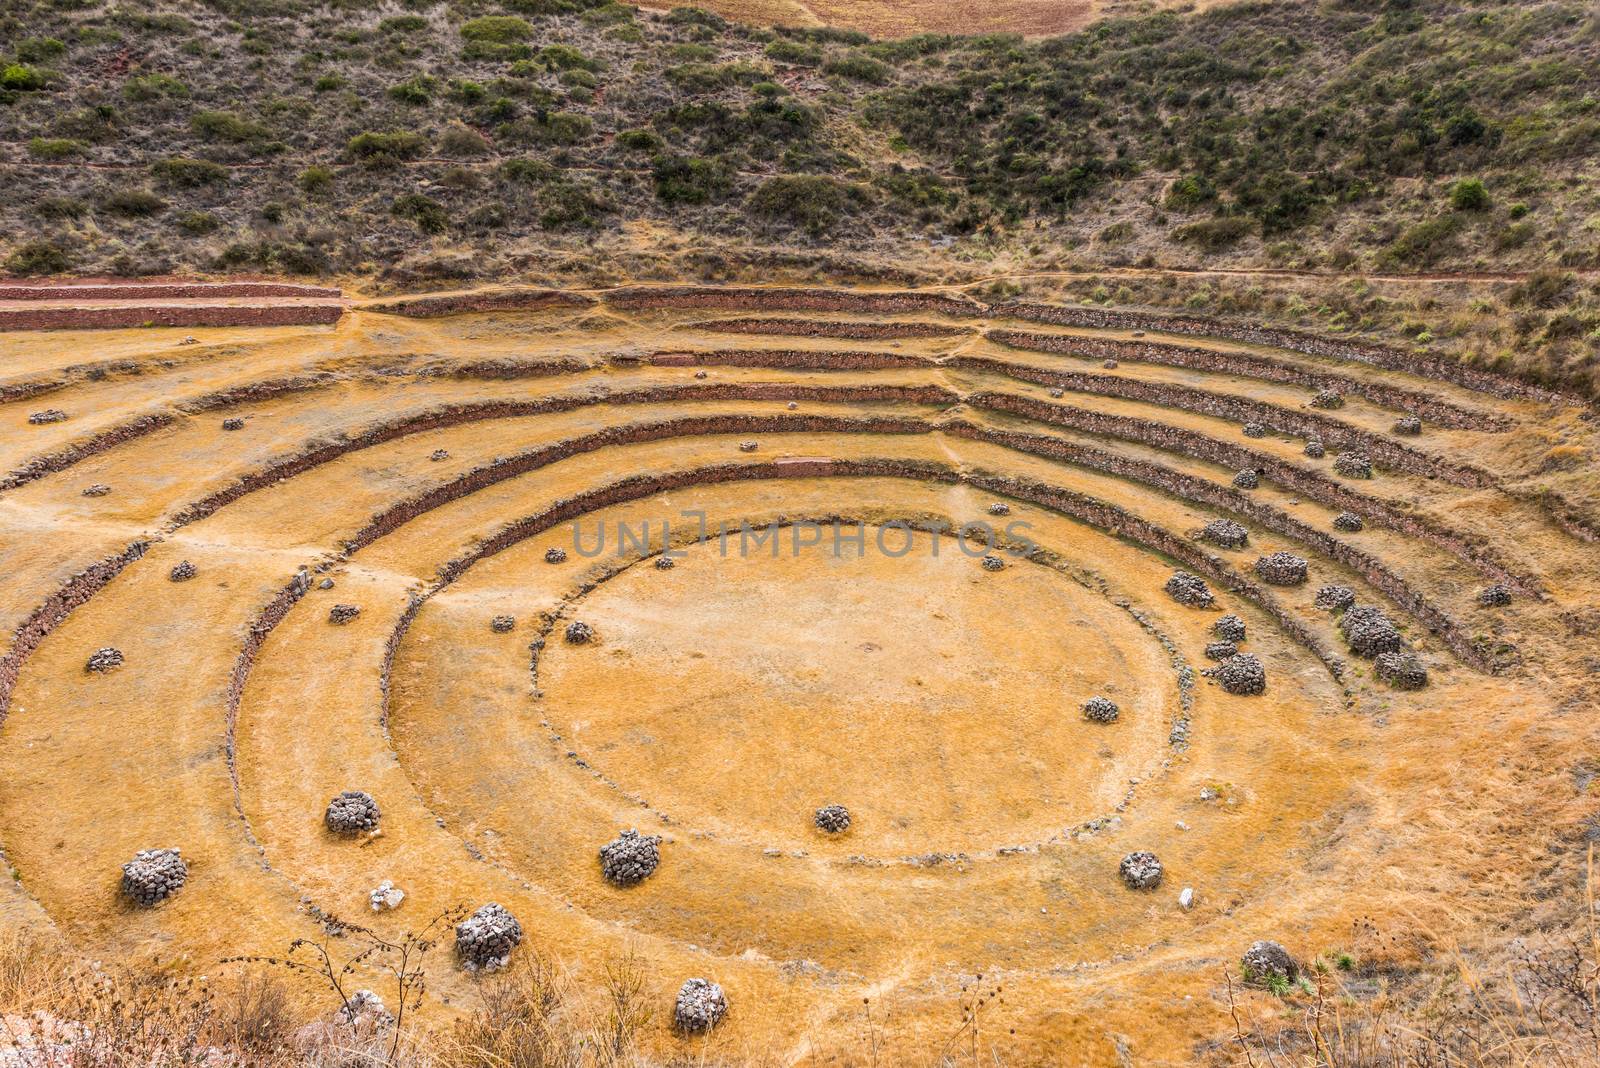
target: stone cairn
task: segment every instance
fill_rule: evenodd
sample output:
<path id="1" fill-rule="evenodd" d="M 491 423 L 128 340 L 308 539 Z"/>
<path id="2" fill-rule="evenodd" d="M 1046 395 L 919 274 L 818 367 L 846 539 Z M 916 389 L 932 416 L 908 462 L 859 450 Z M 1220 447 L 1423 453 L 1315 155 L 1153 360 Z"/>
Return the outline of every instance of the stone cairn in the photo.
<path id="1" fill-rule="evenodd" d="M 434 462 L 441 462 L 448 459 L 450 454 L 446 449 L 441 448 L 433 451 L 430 455 L 430 460 Z"/>
<path id="2" fill-rule="evenodd" d="M 177 848 L 138 851 L 122 868 L 121 892 L 137 906 L 151 908 L 176 893 L 186 882 L 189 868 Z"/>
<path id="3" fill-rule="evenodd" d="M 245 424 L 243 418 L 231 417 L 223 420 L 221 426 L 224 431 L 239 431 L 243 429 Z"/>
<path id="4" fill-rule="evenodd" d="M 1048 395 L 1053 399 L 1061 399 L 1064 395 L 1064 389 L 1060 387 L 1053 387 L 1048 391 Z"/>
<path id="5" fill-rule="evenodd" d="M 550 564 L 559 564 L 565 562 L 569 556 L 565 550 L 559 547 L 552 547 L 547 549 L 544 555 L 545 561 Z"/>
<path id="6" fill-rule="evenodd" d="M 1423 427 L 1419 417 L 1412 415 L 1407 415 L 1395 422 L 1391 429 L 1393 434 L 1401 436 L 1416 436 L 1421 434 Z"/>
<path id="7" fill-rule="evenodd" d="M 1162 881 L 1163 871 L 1160 861 L 1154 853 L 1146 851 L 1138 851 L 1127 854 L 1120 862 L 1119 870 L 1124 883 L 1132 890 L 1152 890 L 1158 887 Z"/>
<path id="8" fill-rule="evenodd" d="M 1299 971 L 1298 965 L 1282 945 L 1273 941 L 1260 940 L 1251 944 L 1241 958 L 1241 971 L 1246 982 L 1264 986 L 1269 980 L 1292 981 L 1298 977 Z"/>
<path id="9" fill-rule="evenodd" d="M 109 495 L 111 491 L 111 486 L 101 483 L 95 483 L 87 487 L 82 491 L 82 495 L 86 497 L 97 498 Z"/>
<path id="10" fill-rule="evenodd" d="M 1326 453 L 1326 448 L 1324 444 L 1320 439 L 1313 438 L 1307 440 L 1302 453 L 1307 457 L 1313 459 L 1321 459 L 1325 457 Z"/>
<path id="11" fill-rule="evenodd" d="M 1243 469 L 1236 473 L 1232 481 L 1233 486 L 1241 489 L 1252 490 L 1259 487 L 1260 481 L 1258 473 L 1253 469 Z"/>
<path id="12" fill-rule="evenodd" d="M 1342 453 L 1335 459 L 1334 466 L 1335 472 L 1346 477 L 1360 479 L 1369 479 L 1373 477 L 1373 468 L 1370 459 L 1363 453 Z"/>
<path id="13" fill-rule="evenodd" d="M 659 865 L 659 836 L 641 835 L 635 830 L 624 830 L 612 841 L 601 847 L 599 854 L 603 874 L 607 880 L 619 887 L 631 887 L 649 877 Z"/>
<path id="14" fill-rule="evenodd" d="M 28 423 L 32 425 L 45 425 L 60 422 L 68 418 L 67 413 L 59 409 L 47 409 L 32 413 L 28 417 Z"/>
<path id="15" fill-rule="evenodd" d="M 1246 640 L 1247 629 L 1243 620 L 1235 614 L 1227 614 L 1218 618 L 1213 624 L 1211 629 L 1214 635 L 1221 640 L 1238 643 Z"/>
<path id="16" fill-rule="evenodd" d="M 1110 358 L 1104 360 L 1102 365 L 1104 369 L 1111 370 L 1116 369 L 1119 365 L 1117 360 Z"/>
<path id="17" fill-rule="evenodd" d="M 1477 596 L 1477 600 L 1480 606 L 1487 607 L 1503 607 L 1510 604 L 1512 600 L 1512 592 L 1506 585 L 1496 584 L 1482 589 Z"/>
<path id="18" fill-rule="evenodd" d="M 1344 399 L 1341 394 L 1333 390 L 1324 389 L 1317 392 L 1310 402 L 1310 407 L 1327 410 L 1335 410 L 1344 407 Z"/>
<path id="19" fill-rule="evenodd" d="M 100 673 L 105 673 L 120 667 L 124 662 L 124 657 L 121 651 L 113 647 L 103 647 L 93 652 L 88 658 L 85 665 L 85 670 Z"/>
<path id="20" fill-rule="evenodd" d="M 1427 668 L 1416 655 L 1410 652 L 1384 652 L 1375 657 L 1375 673 L 1379 680 L 1396 689 L 1407 690 L 1420 690 L 1428 684 Z"/>
<path id="21" fill-rule="evenodd" d="M 739 451 L 746 453 L 751 453 L 757 451 L 759 447 L 759 443 L 755 441 L 742 441 L 738 447 Z"/>
<path id="22" fill-rule="evenodd" d="M 1185 571 L 1174 572 L 1165 585 L 1165 590 L 1175 601 L 1186 606 L 1203 608 L 1213 606 L 1215 599 L 1207 584 L 1201 578 Z"/>
<path id="23" fill-rule="evenodd" d="M 169 580 L 173 582 L 185 582 L 197 576 L 197 568 L 190 561 L 184 560 L 173 567 L 169 573 Z"/>
<path id="24" fill-rule="evenodd" d="M 1301 585 L 1308 580 L 1308 564 L 1304 558 L 1286 551 L 1278 551 L 1259 558 L 1254 565 L 1255 572 L 1262 580 L 1272 585 L 1285 586 Z"/>
<path id="25" fill-rule="evenodd" d="M 994 554 L 985 554 L 981 559 L 980 563 L 984 570 L 992 572 L 997 572 L 1003 570 L 1005 566 L 1004 561 L 998 556 Z"/>
<path id="26" fill-rule="evenodd" d="M 1200 534 L 1202 539 L 1225 549 L 1239 549 L 1248 545 L 1248 530 L 1239 523 L 1226 519 L 1216 519 L 1207 523 Z"/>
<path id="27" fill-rule="evenodd" d="M 495 633 L 508 633 L 515 628 L 516 621 L 514 616 L 506 615 L 497 615 L 491 618 L 491 630 Z"/>
<path id="28" fill-rule="evenodd" d="M 1269 432 L 1268 427 L 1264 424 L 1257 422 L 1250 422 L 1245 424 L 1242 429 L 1243 435 L 1248 438 L 1264 438 Z"/>
<path id="29" fill-rule="evenodd" d="M 359 616 L 361 610 L 358 606 L 347 604 L 336 604 L 330 609 L 328 618 L 330 623 L 336 625 L 343 625 L 347 624 Z"/>
<path id="30" fill-rule="evenodd" d="M 1116 703 L 1105 697 L 1097 695 L 1086 701 L 1082 707 L 1085 718 L 1093 722 L 1104 723 L 1113 723 L 1119 718 L 1120 710 Z"/>
<path id="31" fill-rule="evenodd" d="M 994 502 L 988 506 L 988 514 L 996 516 L 1004 516 L 1011 514 L 1011 509 L 1009 505 L 1003 502 Z"/>
<path id="32" fill-rule="evenodd" d="M 1379 607 L 1368 605 L 1355 605 L 1346 610 L 1339 620 L 1339 627 L 1353 653 L 1364 658 L 1371 659 L 1383 653 L 1399 652 L 1405 648 L 1405 640 L 1391 619 Z"/>
<path id="33" fill-rule="evenodd" d="M 583 645 L 593 640 L 594 636 L 593 628 L 589 625 L 580 621 L 575 621 L 568 625 L 564 632 L 565 639 L 568 643 L 576 645 Z"/>
<path id="34" fill-rule="evenodd" d="M 1252 654 L 1241 653 L 1227 659 L 1204 673 L 1215 677 L 1226 693 L 1242 696 L 1256 696 L 1265 692 L 1267 682 L 1264 667 L 1259 659 Z"/>
<path id="35" fill-rule="evenodd" d="M 814 823 L 817 828 L 829 834 L 841 834 L 851 826 L 852 819 L 850 813 L 844 806 L 836 804 L 830 804 L 816 810 L 814 817 Z"/>
<path id="36" fill-rule="evenodd" d="M 369 893 L 369 903 L 373 912 L 391 911 L 398 908 L 404 901 L 405 893 L 390 880 L 385 879 Z"/>
<path id="37" fill-rule="evenodd" d="M 1238 654 L 1239 650 L 1237 644 L 1232 641 L 1216 641 L 1207 644 L 1204 649 L 1204 655 L 1209 659 L 1215 661 L 1224 661 Z"/>
<path id="38" fill-rule="evenodd" d="M 456 954 L 469 971 L 494 971 L 504 967 L 511 953 L 522 940 L 523 932 L 518 920 L 501 905 L 492 902 L 483 906 L 456 927 Z"/>
<path id="39" fill-rule="evenodd" d="M 658 570 L 672 570 L 676 565 L 676 560 L 672 557 L 664 554 L 657 557 L 653 566 Z"/>
<path id="40" fill-rule="evenodd" d="M 674 1024 L 679 1031 L 688 1034 L 704 1034 L 718 1025 L 726 1015 L 728 1008 L 726 997 L 720 985 L 701 978 L 691 978 L 684 983 L 677 996 L 674 1011 Z"/>
<path id="41" fill-rule="evenodd" d="M 1351 588 L 1342 585 L 1330 584 L 1319 587 L 1314 596 L 1314 607 L 1326 611 L 1341 612 L 1351 607 L 1355 602 L 1355 593 Z"/>
<path id="42" fill-rule="evenodd" d="M 1361 532 L 1364 528 L 1364 520 L 1360 515 L 1350 512 L 1340 512 L 1332 521 L 1333 528 L 1341 532 L 1350 533 Z"/>
<path id="43" fill-rule="evenodd" d="M 325 823 L 328 829 L 335 834 L 348 835 L 376 831 L 382 814 L 374 798 L 366 792 L 350 790 L 341 792 L 329 804 L 325 813 Z"/>

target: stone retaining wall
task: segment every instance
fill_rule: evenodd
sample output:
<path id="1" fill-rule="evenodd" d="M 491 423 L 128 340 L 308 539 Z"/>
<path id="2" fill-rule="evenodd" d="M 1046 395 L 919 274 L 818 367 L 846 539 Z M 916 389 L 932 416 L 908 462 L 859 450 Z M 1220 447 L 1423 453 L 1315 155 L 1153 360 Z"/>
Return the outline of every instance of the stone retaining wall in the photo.
<path id="1" fill-rule="evenodd" d="M 739 318 L 682 324 L 676 329 L 728 333 L 837 338 L 856 340 L 912 338 L 936 338 L 968 335 L 973 332 L 970 327 L 914 322 L 862 322 L 772 318 Z"/>
<path id="2" fill-rule="evenodd" d="M 540 310 L 552 307 L 581 307 L 595 304 L 594 298 L 564 291 L 549 289 L 528 289 L 496 292 L 480 292 L 423 296 L 363 304 L 358 310 L 417 318 L 432 318 L 469 313 Z"/>
<path id="3" fill-rule="evenodd" d="M 77 283 L 0 283 L 0 300 L 151 300 L 256 297 L 340 298 L 343 293 L 337 288 L 288 283 L 255 281 L 211 282 L 158 282 L 113 281 Z"/>
<path id="4" fill-rule="evenodd" d="M 906 291 L 867 291 L 793 287 L 728 287 L 683 285 L 679 286 L 635 286 L 616 289 L 601 295 L 607 304 L 626 310 L 643 310 L 657 308 L 704 308 L 772 311 L 868 312 L 879 313 L 932 312 L 961 317 L 979 317 L 985 313 L 984 305 L 963 297 Z"/>
<path id="5" fill-rule="evenodd" d="M 101 307 L 0 308 L 0 331 L 117 329 L 151 327 L 252 327 L 329 324 L 339 321 L 345 310 L 343 304 L 245 305 L 198 305 L 163 304 Z"/>

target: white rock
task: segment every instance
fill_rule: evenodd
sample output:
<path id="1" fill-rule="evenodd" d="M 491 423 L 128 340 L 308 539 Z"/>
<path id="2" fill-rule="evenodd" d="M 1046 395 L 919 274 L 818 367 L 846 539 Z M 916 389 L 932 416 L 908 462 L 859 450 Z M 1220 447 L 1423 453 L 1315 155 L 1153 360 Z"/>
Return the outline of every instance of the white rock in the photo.
<path id="1" fill-rule="evenodd" d="M 405 897 L 404 891 L 395 886 L 390 880 L 385 880 L 369 894 L 372 911 L 379 912 L 396 909 L 401 904 Z"/>
<path id="2" fill-rule="evenodd" d="M 1181 892 L 1178 899 L 1179 906 L 1186 911 L 1192 909 L 1195 899 L 1195 890 L 1191 887 L 1185 887 Z"/>

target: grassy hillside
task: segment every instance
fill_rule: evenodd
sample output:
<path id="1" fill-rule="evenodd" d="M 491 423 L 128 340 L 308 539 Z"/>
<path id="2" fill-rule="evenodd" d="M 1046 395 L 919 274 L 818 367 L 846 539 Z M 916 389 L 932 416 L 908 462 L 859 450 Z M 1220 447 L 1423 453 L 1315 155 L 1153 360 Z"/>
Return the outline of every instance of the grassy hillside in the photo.
<path id="1" fill-rule="evenodd" d="M 1600 17 L 1582 1 L 1409 0 L 1252 3 L 1185 14 L 1152 10 L 1056 38 L 923 36 L 878 42 L 850 30 L 749 28 L 696 8 L 651 13 L 603 0 L 409 0 L 404 4 L 154 0 L 140 5 L 38 0 L 0 19 L 0 149 L 10 188 L 0 210 L 0 256 L 11 273 L 213 270 L 438 277 L 511 276 L 598 245 L 606 254 L 670 242 L 848 253 L 888 260 L 992 258 L 998 249 L 1033 264 L 1315 268 L 1348 273 L 1543 268 L 1557 272 L 1522 305 L 1536 315 L 1520 335 L 1551 351 L 1554 377 L 1584 376 L 1597 348 L 1592 294 L 1559 271 L 1600 265 Z"/>

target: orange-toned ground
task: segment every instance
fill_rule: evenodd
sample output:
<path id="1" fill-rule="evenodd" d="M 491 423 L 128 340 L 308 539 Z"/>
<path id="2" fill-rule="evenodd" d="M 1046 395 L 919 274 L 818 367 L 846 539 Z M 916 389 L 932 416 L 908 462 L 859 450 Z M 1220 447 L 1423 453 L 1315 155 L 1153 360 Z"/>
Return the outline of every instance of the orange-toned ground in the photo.
<path id="1" fill-rule="evenodd" d="M 877 37 L 896 37 L 922 33 L 971 34 L 1006 32 L 1040 36 L 1074 32 L 1101 16 L 1115 13 L 1119 4 L 1105 0 L 996 0 L 987 4 L 962 0 L 728 0 L 708 0 L 700 6 L 736 20 L 756 25 L 793 26 L 826 26 L 857 29 Z M 681 5 L 658 0 L 648 0 L 645 6 L 666 9 Z"/>
<path id="2" fill-rule="evenodd" d="M 0 844 L 16 878 L 0 899 L 0 925 L 51 928 L 96 960 L 174 959 L 192 971 L 319 934 L 318 909 L 400 932 L 453 905 L 505 904 L 537 945 L 592 987 L 606 962 L 636 954 L 659 1012 L 643 1039 L 651 1057 L 771 1063 L 930 1063 L 950 1045 L 1002 1063 L 1189 1064 L 1232 1028 L 1224 977 L 1253 939 L 1276 938 L 1303 960 L 1348 951 L 1400 972 L 1460 948 L 1485 955 L 1536 920 L 1531 902 L 1576 898 L 1571 866 L 1551 865 L 1547 829 L 1572 815 L 1571 754 L 1593 751 L 1587 666 L 1600 590 L 1600 548 L 1563 528 L 1523 486 L 1552 446 L 1594 444 L 1576 406 L 1491 395 L 1403 373 L 1265 347 L 1143 331 L 1145 341 L 1194 345 L 1426 392 L 1506 426 L 1391 435 L 1397 412 L 1353 395 L 1327 416 L 1344 429 L 1483 470 L 1487 487 L 1383 467 L 1374 480 L 1338 479 L 1289 432 L 1248 439 L 1228 417 L 1030 379 L 1086 370 L 1116 382 L 1190 387 L 1301 417 L 1312 392 L 1298 385 L 1130 359 L 1119 363 L 1006 348 L 982 336 L 989 325 L 1131 342 L 1134 333 L 1044 326 L 991 314 L 795 312 L 792 336 L 723 334 L 699 325 L 728 312 L 612 306 L 600 303 L 417 321 L 354 308 L 336 325 L 7 334 L 0 387 L 28 384 L 32 395 L 0 403 L 0 657 Z M 1233 468 L 1151 443 L 1006 413 L 995 394 L 1187 430 L 1317 474 L 1376 514 L 1421 517 L 1437 538 L 1378 522 L 1338 540 L 1367 554 L 1367 573 L 1287 530 L 1328 531 L 1341 506 L 1269 479 L 1245 498 L 1254 515 L 1191 496 L 1230 487 Z M 1341 583 L 1395 616 L 1430 673 L 1427 690 L 1395 691 L 1346 650 L 1315 589 Z M 1221 612 L 1240 614 L 1270 682 L 1264 696 L 1230 696 L 1200 673 Z M 1224 514 L 1250 529 L 1246 550 L 1205 549 L 1217 606 L 1188 609 L 1161 591 L 1201 525 Z M 135 850 L 173 845 L 192 865 L 183 891 L 151 911 L 118 899 L 117 871 Z M 603 881 L 595 851 L 625 827 L 663 836 L 661 869 L 626 891 Z M 705 1039 L 670 1031 L 671 996 L 690 975 L 721 982 L 733 1008 Z M 928 526 L 1020 525 L 1038 551 L 991 569 Z M 382 835 L 352 842 L 323 829 L 328 798 L 355 787 L 380 800 Z M 850 342 L 806 332 L 814 319 L 960 325 L 952 335 Z M 420 1021 L 434 1027 L 472 1001 L 475 979 L 439 956 Z M 741 555 L 739 528 L 834 517 L 864 524 L 866 549 L 783 525 L 773 542 Z M 687 510 L 733 526 L 730 544 L 685 545 L 671 570 L 655 568 L 663 519 L 684 539 Z M 38 631 L 28 620 L 88 566 L 150 544 Z M 1310 559 L 1306 586 L 1227 589 L 1278 548 Z M 1457 630 L 1457 652 L 1375 582 L 1380 568 Z M 1155 850 L 1167 871 L 1157 891 L 1127 890 L 1116 867 L 1134 849 Z M 919 358 L 896 368 L 827 370 L 777 365 L 838 352 Z M 959 1008 L 978 975 L 1003 988 L 974 1039 Z M 289 377 L 303 387 L 196 409 L 192 399 Z M 1492 566 L 1528 584 L 1507 608 L 1478 605 Z M 408 893 L 399 911 L 373 916 L 367 893 L 386 878 Z M 811 824 L 824 803 L 850 807 L 853 827 L 833 838 Z M 1079 708 L 1096 693 L 1120 704 L 1115 724 L 1087 722 Z M 108 645 L 127 658 L 115 672 L 87 673 L 85 658 Z M 581 501 L 583 538 L 546 514 Z M 617 549 L 616 531 L 648 524 L 653 542 Z M 1496 676 L 1469 662 L 1469 647 L 1515 665 Z M 1157 467 L 1195 479 L 1183 493 L 1149 480 Z M 737 350 L 768 366 L 730 366 L 705 354 Z M 595 628 L 583 646 L 561 637 L 572 620 Z M 1272 1014 L 1271 995 L 1246 991 L 1247 1011 Z M 328 621 L 336 603 L 362 609 L 348 625 Z M 899 521 L 923 528 L 899 557 Z M 298 567 L 310 588 L 283 600 Z"/>

